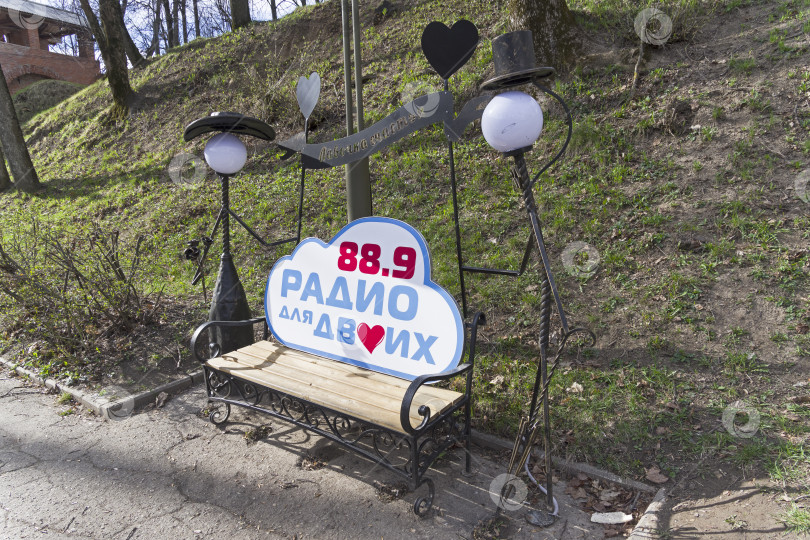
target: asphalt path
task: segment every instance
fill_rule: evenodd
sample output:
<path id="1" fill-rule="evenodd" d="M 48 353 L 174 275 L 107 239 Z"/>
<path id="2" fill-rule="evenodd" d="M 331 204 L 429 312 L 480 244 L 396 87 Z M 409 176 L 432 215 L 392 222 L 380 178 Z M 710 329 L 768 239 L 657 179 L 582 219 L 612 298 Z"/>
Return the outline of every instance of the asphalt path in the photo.
<path id="1" fill-rule="evenodd" d="M 280 422 L 254 414 L 236 413 L 223 429 L 212 424 L 199 413 L 206 405 L 205 393 L 199 386 L 169 400 L 163 407 L 140 412 L 119 421 L 105 421 L 81 411 L 64 415 L 69 406 L 57 404 L 57 396 L 4 370 L 0 372 L 0 539 L 32 538 L 161 539 L 231 538 L 416 539 L 472 538 L 474 527 L 496 513 L 491 491 L 494 479 L 505 471 L 505 465 L 477 450 L 473 453 L 473 476 L 463 477 L 463 449 L 459 449 L 429 472 L 437 487 L 433 510 L 425 520 L 412 514 L 413 502 L 426 488 L 394 500 L 380 493 L 379 486 L 397 487 L 398 477 L 326 440 Z M 558 489 L 562 516 L 552 527 L 541 529 L 527 523 L 527 506 L 502 511 L 506 523 L 502 532 L 513 538 L 602 538 L 602 534 L 562 491 Z M 263 425 L 268 427 L 269 435 L 251 444 L 245 437 L 245 431 Z"/>

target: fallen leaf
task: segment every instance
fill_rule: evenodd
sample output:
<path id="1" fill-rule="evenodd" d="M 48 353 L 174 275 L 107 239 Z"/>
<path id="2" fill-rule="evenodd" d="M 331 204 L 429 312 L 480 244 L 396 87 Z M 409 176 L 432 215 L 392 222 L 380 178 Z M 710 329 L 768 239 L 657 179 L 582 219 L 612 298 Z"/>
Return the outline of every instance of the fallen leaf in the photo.
<path id="1" fill-rule="evenodd" d="M 581 487 L 571 491 L 571 493 L 569 493 L 573 499 L 587 499 L 588 497 L 587 492 Z"/>
<path id="2" fill-rule="evenodd" d="M 582 385 L 580 383 L 574 382 L 567 390 L 567 392 L 572 393 L 582 393 L 584 389 Z"/>
<path id="3" fill-rule="evenodd" d="M 667 476 L 663 475 L 658 467 L 653 466 L 649 469 L 645 469 L 646 473 L 646 477 L 648 480 L 657 484 L 661 484 L 666 483 L 669 479 Z"/>
<path id="4" fill-rule="evenodd" d="M 161 392 L 156 398 L 156 402 L 155 404 L 156 408 L 162 408 L 165 404 L 169 397 L 169 396 L 170 395 L 165 392 Z"/>
<path id="5" fill-rule="evenodd" d="M 618 497 L 621 493 L 618 491 L 606 490 L 599 493 L 599 499 L 604 502 L 605 501 L 612 501 Z"/>

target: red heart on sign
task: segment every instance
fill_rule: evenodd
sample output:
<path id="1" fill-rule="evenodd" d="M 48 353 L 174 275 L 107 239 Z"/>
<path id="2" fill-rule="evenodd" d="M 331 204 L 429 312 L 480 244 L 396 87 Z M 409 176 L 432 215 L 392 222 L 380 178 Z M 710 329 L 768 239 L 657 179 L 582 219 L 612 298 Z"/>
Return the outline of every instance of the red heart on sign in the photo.
<path id="1" fill-rule="evenodd" d="M 357 334 L 361 342 L 370 353 L 381 343 L 385 334 L 385 331 L 383 327 L 379 325 L 370 328 L 366 323 L 360 323 L 357 329 Z"/>

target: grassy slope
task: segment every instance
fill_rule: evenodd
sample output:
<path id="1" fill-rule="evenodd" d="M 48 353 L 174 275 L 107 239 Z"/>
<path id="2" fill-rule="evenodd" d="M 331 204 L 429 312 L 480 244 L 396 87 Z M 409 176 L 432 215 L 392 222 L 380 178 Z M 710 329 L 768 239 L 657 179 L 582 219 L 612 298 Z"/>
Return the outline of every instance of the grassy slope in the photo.
<path id="1" fill-rule="evenodd" d="M 774 110 L 779 94 L 767 81 L 778 80 L 786 100 L 807 91 L 806 48 L 793 49 L 760 29 L 762 55 L 751 65 L 729 62 L 729 70 L 694 77 L 696 66 L 665 53 L 643 82 L 635 101 L 624 103 L 633 59 L 580 68 L 555 86 L 573 107 L 576 127 L 571 153 L 536 186 L 545 232 L 565 304 L 574 323 L 591 327 L 600 338 L 595 349 L 573 349 L 552 384 L 556 452 L 641 477 L 653 463 L 671 473 L 708 451 L 723 455 L 740 442 L 716 427 L 724 407 L 742 396 L 755 404 L 763 419 L 762 432 L 748 443 L 739 463 L 791 464 L 804 460 L 797 449 L 807 437 L 808 408 L 789 404 L 787 393 L 808 364 L 807 314 L 807 209 L 781 199 L 781 193 L 808 161 L 807 114 L 791 125 Z M 125 242 L 145 233 L 148 265 L 143 280 L 188 307 L 183 318 L 171 321 L 178 340 L 206 316 L 200 293 L 188 284 L 194 269 L 180 256 L 186 240 L 208 234 L 217 206 L 218 188 L 213 178 L 187 189 L 172 184 L 166 171 L 170 159 L 184 152 L 201 155 L 203 142 L 182 143 L 182 131 L 187 122 L 216 110 L 235 110 L 269 121 L 284 139 L 302 129 L 293 91 L 297 77 L 318 70 L 323 81 L 312 140 L 327 141 L 340 136 L 343 105 L 338 2 L 298 10 L 275 25 L 263 22 L 215 39 L 199 40 L 157 59 L 131 75 L 139 100 L 127 122 L 109 126 L 104 117 L 110 94 L 102 81 L 28 122 L 25 131 L 46 190 L 33 197 L 7 193 L 0 221 L 6 242 L 17 226 L 35 218 L 70 235 L 93 224 L 120 231 Z M 470 18 L 480 27 L 483 40 L 473 59 L 450 82 L 459 104 L 467 100 L 492 68 L 488 41 L 507 27 L 489 1 L 458 2 L 415 4 L 378 25 L 364 24 L 367 123 L 386 116 L 414 86 L 424 91 L 440 86 L 418 47 L 421 30 L 428 21 Z M 476 426 L 509 435 L 527 403 L 533 378 L 539 297 L 536 266 L 519 279 L 469 278 L 472 308 L 486 312 L 491 321 L 477 374 Z M 371 159 L 375 214 L 405 219 L 423 232 L 433 253 L 436 279 L 457 295 L 447 156 L 439 128 L 416 134 Z M 472 265 L 518 267 L 529 228 L 509 178 L 507 161 L 488 149 L 476 128 L 456 149 L 466 258 Z M 299 170 L 295 161 L 280 163 L 272 144 L 249 142 L 249 166 L 232 185 L 232 204 L 264 237 L 279 238 L 293 231 Z M 343 170 L 309 173 L 303 234 L 328 238 L 345 223 Z M 605 39 L 598 52 L 636 46 L 623 23 L 635 10 L 620 3 L 571 3 L 582 8 L 581 25 Z M 255 313 L 259 313 L 265 276 L 282 249 L 266 253 L 238 227 L 233 233 L 238 266 Z M 589 242 L 602 255 L 598 274 L 588 279 L 567 276 L 558 255 L 573 241 Z M 547 101 L 545 135 L 530 157 L 535 169 L 564 136 L 561 111 Z M 768 3 L 751 6 L 773 16 L 769 28 L 792 28 L 808 19 L 808 1 L 792 0 L 788 10 Z M 704 127 L 674 136 L 666 119 L 675 98 L 689 102 Z M 716 16 L 732 17 L 743 2 L 714 6 Z M 755 144 L 763 139 L 789 160 Z M 738 95 L 712 91 L 735 86 L 744 88 Z M 8 339 L 35 339 L 31 328 Z M 701 249 L 691 252 L 682 248 L 697 237 Z"/>

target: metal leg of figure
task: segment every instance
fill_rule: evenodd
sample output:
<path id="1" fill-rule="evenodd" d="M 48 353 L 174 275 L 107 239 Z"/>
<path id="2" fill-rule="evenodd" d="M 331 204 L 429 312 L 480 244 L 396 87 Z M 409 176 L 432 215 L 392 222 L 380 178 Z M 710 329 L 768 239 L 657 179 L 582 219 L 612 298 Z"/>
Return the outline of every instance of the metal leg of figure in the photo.
<path id="1" fill-rule="evenodd" d="M 548 394 L 548 353 L 551 311 L 551 300 L 552 278 L 544 263 L 542 283 L 539 342 L 541 353 L 541 359 L 534 386 L 529 414 L 525 439 L 524 455 L 528 458 L 529 447 L 533 442 L 533 437 L 528 436 L 537 422 L 536 406 L 539 392 L 542 383 L 542 398 L 541 402 L 544 428 L 544 442 L 547 501 L 549 506 L 553 508 L 553 484 L 552 477 L 550 417 Z M 545 253 L 542 234 L 540 226 L 530 178 L 527 169 L 523 152 L 514 155 L 515 164 L 512 173 L 515 180 L 520 189 L 532 226 L 533 232 L 542 257 Z M 564 315 L 561 311 L 560 316 L 564 319 Z M 523 463 L 522 458 L 518 471 Z"/>

